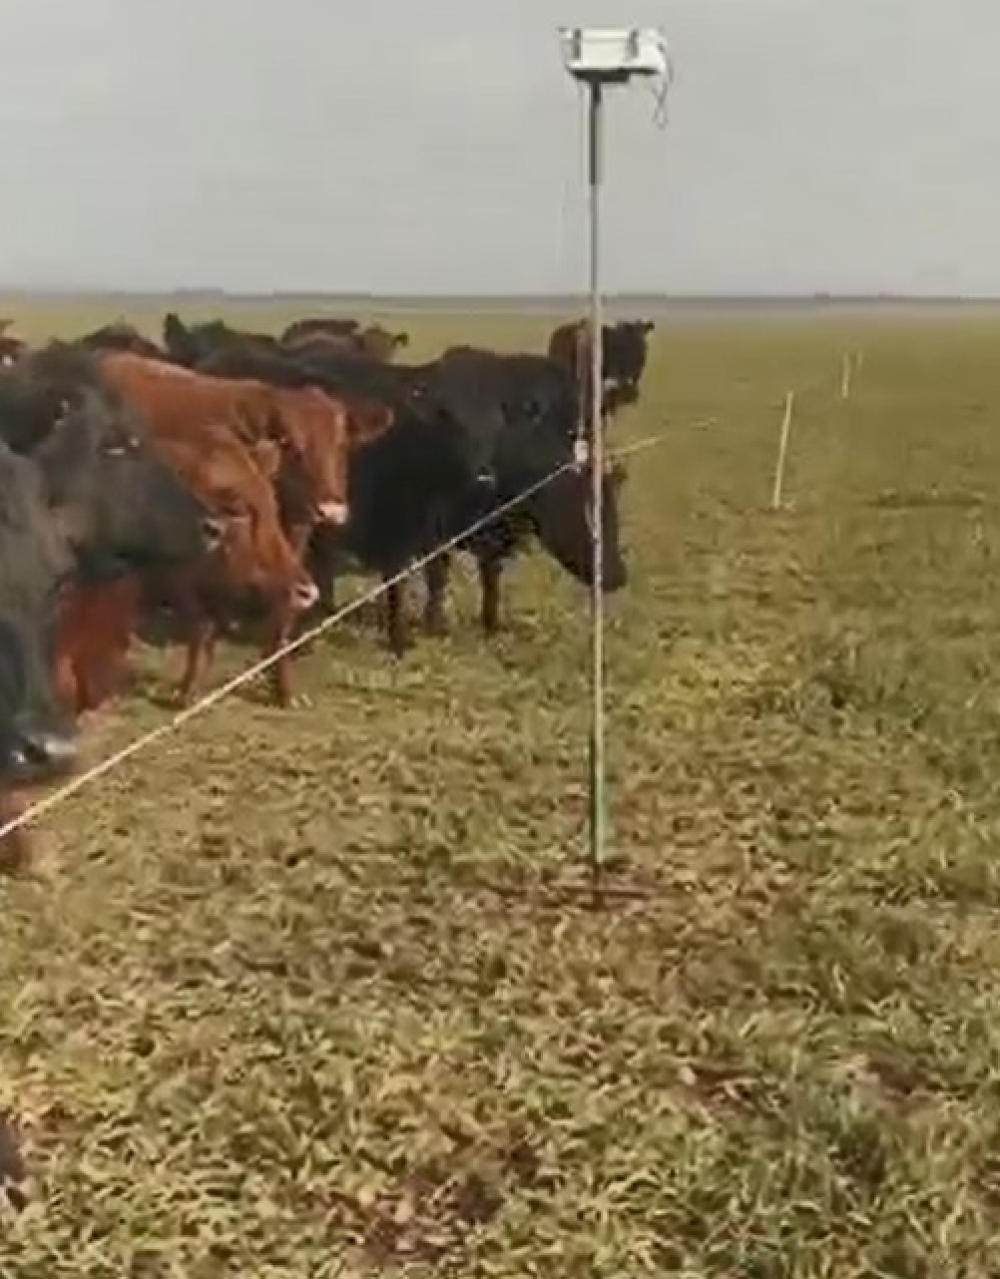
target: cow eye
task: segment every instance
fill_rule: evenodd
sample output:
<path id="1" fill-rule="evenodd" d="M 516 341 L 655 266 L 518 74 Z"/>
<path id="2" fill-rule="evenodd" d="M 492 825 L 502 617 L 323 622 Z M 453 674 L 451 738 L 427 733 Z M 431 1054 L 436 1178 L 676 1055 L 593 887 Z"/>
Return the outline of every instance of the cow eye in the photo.
<path id="1" fill-rule="evenodd" d="M 246 518 L 248 511 L 245 504 L 239 496 L 229 493 L 219 495 L 217 502 L 217 508 L 220 514 L 229 519 Z"/>

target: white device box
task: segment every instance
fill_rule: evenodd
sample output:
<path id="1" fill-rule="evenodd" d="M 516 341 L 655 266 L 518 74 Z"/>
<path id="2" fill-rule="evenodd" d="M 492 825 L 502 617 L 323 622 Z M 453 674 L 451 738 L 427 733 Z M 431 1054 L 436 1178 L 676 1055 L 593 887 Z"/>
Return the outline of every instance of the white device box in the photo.
<path id="1" fill-rule="evenodd" d="M 656 28 L 560 28 L 566 70 L 577 79 L 627 80 L 633 76 L 666 78 L 669 72 L 668 48 L 664 35 Z"/>

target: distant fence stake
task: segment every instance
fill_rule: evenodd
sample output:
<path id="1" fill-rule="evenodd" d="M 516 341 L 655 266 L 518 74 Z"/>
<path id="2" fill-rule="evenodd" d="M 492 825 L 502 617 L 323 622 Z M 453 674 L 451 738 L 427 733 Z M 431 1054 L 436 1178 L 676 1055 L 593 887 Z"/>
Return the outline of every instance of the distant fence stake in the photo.
<path id="1" fill-rule="evenodd" d="M 854 374 L 861 371 L 863 363 L 863 350 L 844 354 L 842 362 L 841 393 L 841 400 L 847 400 L 850 396 Z"/>
<path id="2" fill-rule="evenodd" d="M 778 511 L 782 504 L 783 485 L 788 443 L 794 407 L 794 391 L 788 391 L 785 398 L 784 411 L 781 428 L 777 461 L 775 469 L 774 480 L 771 503 L 772 510 Z"/>

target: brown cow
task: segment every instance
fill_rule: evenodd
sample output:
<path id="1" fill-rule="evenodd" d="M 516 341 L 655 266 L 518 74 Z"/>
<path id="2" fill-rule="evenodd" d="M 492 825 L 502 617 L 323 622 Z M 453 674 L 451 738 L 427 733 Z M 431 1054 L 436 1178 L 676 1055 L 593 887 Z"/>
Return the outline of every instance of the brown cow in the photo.
<path id="1" fill-rule="evenodd" d="M 255 380 L 218 377 L 115 352 L 99 357 L 103 377 L 146 419 L 156 446 L 189 444 L 184 460 L 164 454 L 215 514 L 228 518 L 225 498 L 218 502 L 206 486 L 206 474 L 199 469 L 198 446 L 205 442 L 205 432 L 226 426 L 253 451 L 274 487 L 283 546 L 299 563 L 319 514 L 328 525 L 343 526 L 350 515 L 347 502 L 349 449 L 369 443 L 391 426 L 391 415 L 360 411 L 357 405 L 313 387 L 295 388 L 274 387 Z M 315 598 L 315 586 L 299 567 L 301 592 L 295 608 L 276 596 L 273 589 L 247 579 L 259 554 L 246 545 L 230 563 L 222 581 L 215 572 L 193 586 L 187 573 L 175 578 L 171 593 L 190 629 L 189 660 L 177 695 L 182 702 L 189 698 L 212 651 L 218 619 L 205 605 L 205 595 L 232 595 L 234 584 L 265 598 L 272 608 L 268 653 L 285 643 L 296 615 Z M 290 698 L 287 662 L 275 665 L 273 688 L 280 705 Z M 334 501 L 315 502 L 321 492 L 334 495 Z M 306 582 L 313 599 L 305 600 Z"/>
<path id="2" fill-rule="evenodd" d="M 115 695 L 123 679 L 128 651 L 138 621 L 141 599 L 141 584 L 135 575 L 125 575 L 105 584 L 72 584 L 58 607 L 55 642 L 55 685 L 59 698 L 75 717 L 96 709 Z"/>
<path id="3" fill-rule="evenodd" d="M 139 578 L 128 576 L 103 584 L 74 585 L 60 604 L 57 621 L 55 682 L 62 702 L 77 715 L 95 709 L 118 690 L 132 639 L 139 627 L 145 588 L 158 599 L 170 602 L 179 614 L 186 646 L 186 663 L 175 695 L 179 705 L 188 704 L 212 657 L 220 601 L 235 594 L 252 593 L 263 599 L 269 608 L 269 625 L 263 651 L 270 654 L 286 641 L 296 617 L 316 600 L 316 590 L 281 530 L 271 481 L 278 466 L 278 448 L 268 440 L 248 449 L 225 424 L 205 426 L 194 439 L 182 432 L 151 437 L 152 446 L 217 515 L 222 536 L 218 548 L 196 564 Z M 276 662 L 272 676 L 275 699 L 283 706 L 291 700 L 287 661 Z"/>
<path id="4" fill-rule="evenodd" d="M 197 431 L 200 425 L 228 422 L 246 444 L 272 438 L 282 447 L 282 464 L 278 482 L 293 525 L 319 519 L 340 526 L 347 522 L 348 451 L 350 442 L 350 420 L 345 406 L 311 388 L 286 390 L 270 387 L 260 382 L 210 376 L 169 364 L 115 351 L 99 356 L 103 378 L 147 417 L 153 432 Z"/>
<path id="5" fill-rule="evenodd" d="M 548 342 L 547 351 L 548 356 L 578 375 L 582 372 L 586 358 L 589 354 L 589 325 L 584 321 L 576 321 L 562 324 L 556 327 L 551 334 Z"/>
<path id="6" fill-rule="evenodd" d="M 270 616 L 263 651 L 269 656 L 287 641 L 296 618 L 316 601 L 318 591 L 282 530 L 274 487 L 280 463 L 279 448 L 267 439 L 250 446 L 244 445 L 226 423 L 205 425 L 197 431 L 157 428 L 151 438 L 158 453 L 171 464 L 222 523 L 222 544 L 197 566 L 172 574 L 166 591 L 180 614 L 188 638 L 186 666 L 177 690 L 177 702 L 186 705 L 210 662 L 219 625 L 218 601 L 235 593 L 250 592 L 266 602 Z M 277 704 L 288 705 L 291 699 L 287 657 L 272 667 L 272 688 Z"/>
<path id="7" fill-rule="evenodd" d="M 602 348 L 603 406 L 606 413 L 614 413 L 622 406 L 636 403 L 648 353 L 648 336 L 655 326 L 653 321 L 624 321 L 602 325 Z M 591 371 L 591 326 L 588 320 L 560 324 L 551 334 L 548 345 L 548 355 L 573 373 L 588 402 Z"/>

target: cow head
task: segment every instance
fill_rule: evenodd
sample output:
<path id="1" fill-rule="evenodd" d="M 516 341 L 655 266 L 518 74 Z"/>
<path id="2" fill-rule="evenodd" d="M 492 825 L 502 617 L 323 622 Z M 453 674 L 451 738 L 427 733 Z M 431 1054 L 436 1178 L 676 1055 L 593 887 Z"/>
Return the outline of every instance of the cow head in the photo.
<path id="1" fill-rule="evenodd" d="M 221 539 L 211 558 L 214 574 L 227 589 L 253 594 L 272 602 L 281 602 L 296 610 L 307 610 L 318 598 L 318 590 L 300 563 L 282 529 L 274 485 L 281 463 L 281 449 L 271 440 L 261 440 L 250 446 L 243 445 L 226 424 L 219 424 L 200 431 L 197 451 L 192 453 L 185 444 L 158 443 L 172 450 L 175 465 L 185 472 L 196 492 L 219 522 Z"/>
<path id="2" fill-rule="evenodd" d="M 125 408 L 89 390 L 64 415 L 34 455 L 43 476 L 49 506 L 80 557 L 83 568 L 102 573 L 121 571 L 124 567 L 189 561 L 211 549 L 220 538 L 220 529 L 184 482 L 150 450 L 138 424 Z"/>
<path id="3" fill-rule="evenodd" d="M 70 771 L 77 758 L 76 730 L 61 707 L 54 683 L 56 613 L 60 588 L 73 568 L 69 550 L 48 519 L 40 473 L 31 461 L 15 456 L 6 446 L 0 443 L 0 779 L 8 783 L 46 780 Z"/>
<path id="4" fill-rule="evenodd" d="M 170 358 L 185 367 L 191 367 L 197 363 L 200 353 L 200 348 L 192 331 L 184 324 L 176 313 L 170 312 L 165 315 L 162 329 L 163 345 Z"/>
<path id="5" fill-rule="evenodd" d="M 295 472 L 294 481 L 297 487 L 296 504 L 302 516 L 294 522 L 315 521 L 340 526 L 346 524 L 349 515 L 348 498 L 348 456 L 351 445 L 351 425 L 348 410 L 343 404 L 315 388 L 304 388 L 291 390 L 271 388 L 271 394 L 282 436 L 294 455 L 297 467 L 286 457 L 281 474 Z M 287 493 L 282 510 L 287 509 Z"/>

